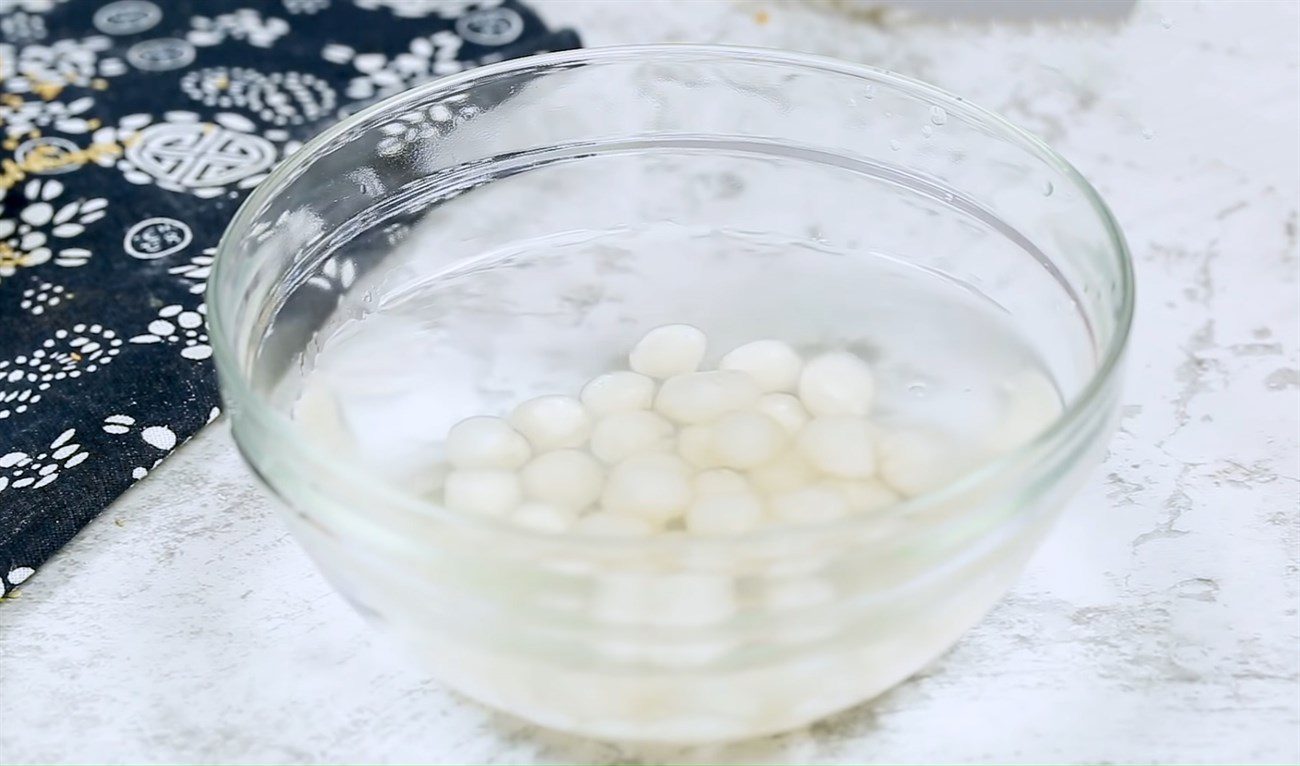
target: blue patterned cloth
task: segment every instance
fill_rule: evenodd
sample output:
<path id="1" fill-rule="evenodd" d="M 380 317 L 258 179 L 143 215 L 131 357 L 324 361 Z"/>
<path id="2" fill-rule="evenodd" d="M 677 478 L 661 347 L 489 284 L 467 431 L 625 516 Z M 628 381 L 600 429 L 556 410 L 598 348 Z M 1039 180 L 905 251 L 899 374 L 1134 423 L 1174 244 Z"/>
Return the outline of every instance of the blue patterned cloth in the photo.
<path id="1" fill-rule="evenodd" d="M 493 61 L 580 45 L 573 31 L 551 32 L 528 8 L 511 0 L 203 0 L 168 2 L 161 0 L 0 0 L 0 448 L 0 585 L 7 594 L 108 504 L 220 412 L 205 324 L 204 288 L 216 242 L 245 195 L 281 160 L 321 127 L 367 103 L 434 77 Z"/>

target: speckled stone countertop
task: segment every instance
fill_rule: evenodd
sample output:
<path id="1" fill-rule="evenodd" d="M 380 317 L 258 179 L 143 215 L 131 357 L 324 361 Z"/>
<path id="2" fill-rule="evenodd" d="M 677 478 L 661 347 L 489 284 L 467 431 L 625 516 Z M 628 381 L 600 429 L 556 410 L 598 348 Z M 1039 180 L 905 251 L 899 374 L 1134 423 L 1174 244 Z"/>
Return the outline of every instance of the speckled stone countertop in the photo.
<path id="1" fill-rule="evenodd" d="M 712 748 L 630 748 L 543 732 L 458 698 L 421 674 L 334 595 L 284 529 L 236 454 L 224 422 L 209 428 L 107 511 L 0 609 L 0 762 L 603 762 L 714 761 L 844 762 L 1119 761 L 1125 762 L 1300 761 L 1300 262 L 1300 7 L 1292 2 L 1142 4 L 1126 21 L 1103 24 L 892 21 L 771 2 L 538 0 L 549 21 L 582 29 L 588 45 L 670 40 L 762 45 L 808 51 L 882 66 L 936 83 L 1006 115 L 1045 137 L 1097 184 L 1124 226 L 1136 259 L 1140 296 L 1121 428 L 1109 455 L 1009 596 L 942 660 L 876 701 L 789 735 Z"/>

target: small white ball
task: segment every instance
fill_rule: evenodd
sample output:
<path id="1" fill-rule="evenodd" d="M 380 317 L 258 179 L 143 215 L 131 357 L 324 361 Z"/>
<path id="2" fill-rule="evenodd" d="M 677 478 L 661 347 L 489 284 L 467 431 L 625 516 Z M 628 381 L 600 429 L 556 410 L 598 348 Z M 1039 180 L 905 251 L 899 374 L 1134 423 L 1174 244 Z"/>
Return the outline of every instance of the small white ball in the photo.
<path id="1" fill-rule="evenodd" d="M 616 465 L 608 477 L 602 497 L 602 507 L 608 511 L 641 517 L 656 525 L 660 525 L 682 514 L 692 498 L 689 467 L 680 458 L 670 455 L 639 455 Z"/>
<path id="2" fill-rule="evenodd" d="M 487 416 L 476 416 L 462 420 L 450 429 L 446 441 L 447 461 L 457 468 L 478 469 L 515 469 L 527 462 L 532 453 L 528 441 L 505 421 L 500 418 Z"/>
<path id="3" fill-rule="evenodd" d="M 746 493 L 752 491 L 752 487 L 743 475 L 733 470 L 725 468 L 715 468 L 698 472 L 692 480 L 692 486 L 696 497 L 711 494 Z"/>
<path id="4" fill-rule="evenodd" d="M 580 510 L 594 503 L 600 496 L 604 481 L 604 470 L 600 463 L 587 452 L 573 449 L 564 449 L 541 454 L 528 463 L 521 471 L 520 477 L 524 493 L 531 499 L 561 507 Z"/>
<path id="5" fill-rule="evenodd" d="M 829 416 L 812 419 L 796 437 L 796 448 L 809 464 L 824 473 L 841 478 L 868 478 L 875 474 L 875 450 L 873 434 L 868 423 L 863 418 L 848 416 Z"/>
<path id="6" fill-rule="evenodd" d="M 652 406 L 655 388 L 654 380 L 639 373 L 627 371 L 616 371 L 596 376 L 581 389 L 580 400 L 589 412 L 597 417 L 628 410 L 648 409 Z"/>
<path id="7" fill-rule="evenodd" d="M 748 473 L 749 481 L 762 492 L 771 493 L 790 491 L 806 485 L 815 479 L 815 473 L 803 458 L 794 450 L 788 450 L 767 463 L 752 469 Z"/>
<path id="8" fill-rule="evenodd" d="M 1008 452 L 1032 440 L 1060 416 L 1063 408 L 1059 391 L 1049 378 L 1039 372 L 1030 370 L 1011 375 L 1001 383 L 1000 388 L 1006 403 L 1002 417 L 985 439 L 986 446 L 996 452 Z"/>
<path id="9" fill-rule="evenodd" d="M 510 422 L 531 444 L 537 451 L 580 446 L 587 440 L 591 427 L 591 419 L 583 405 L 572 397 L 557 395 L 547 395 L 531 399 L 518 405 L 510 416 Z"/>
<path id="10" fill-rule="evenodd" d="M 755 408 L 770 417 L 781 425 L 790 434 L 798 433 L 809 420 L 810 416 L 803 404 L 796 396 L 786 393 L 771 393 L 761 396 Z"/>
<path id="11" fill-rule="evenodd" d="M 841 351 L 822 354 L 806 363 L 800 376 L 799 395 L 809 412 L 816 416 L 825 415 L 865 415 L 869 411 L 874 395 L 874 378 L 867 364 L 855 355 L 848 352 Z"/>
<path id="12" fill-rule="evenodd" d="M 511 517 L 511 521 L 518 526 L 542 532 L 562 532 L 573 526 L 577 518 L 577 511 L 572 508 L 555 506 L 546 503 L 532 502 L 525 502 L 517 508 Z"/>
<path id="13" fill-rule="evenodd" d="M 757 528 L 763 519 L 763 506 L 758 497 L 751 492 L 730 492 L 724 493 L 708 494 L 695 498 L 686 513 L 685 522 L 686 527 L 691 533 L 710 535 L 739 534 Z"/>
<path id="14" fill-rule="evenodd" d="M 686 425 L 678 432 L 676 445 L 678 454 L 689 463 L 697 468 L 710 468 L 719 466 L 718 457 L 714 450 L 714 437 L 712 427 L 705 425 Z"/>
<path id="15" fill-rule="evenodd" d="M 954 479 L 973 465 L 969 457 L 960 455 L 938 435 L 927 431 L 915 430 L 901 430 L 884 434 L 879 444 L 879 477 L 889 486 L 905 496 L 913 497 L 938 488 Z"/>
<path id="16" fill-rule="evenodd" d="M 794 391 L 798 384 L 803 361 L 798 353 L 786 343 L 778 340 L 759 340 L 738 347 L 722 357 L 719 364 L 720 369 L 741 371 L 750 375 L 764 392 Z"/>
<path id="17" fill-rule="evenodd" d="M 674 426 L 658 413 L 646 410 L 630 410 L 610 414 L 600 419 L 592 430 L 590 448 L 596 457 L 608 464 L 614 464 L 638 454 L 672 449 Z"/>
<path id="18" fill-rule="evenodd" d="M 773 515 L 780 521 L 799 524 L 826 522 L 844 516 L 848 509 L 845 498 L 835 487 L 823 484 L 815 484 L 809 486 L 777 494 L 772 497 L 770 502 Z"/>
<path id="19" fill-rule="evenodd" d="M 828 482 L 839 490 L 845 499 L 849 511 L 855 513 L 868 513 L 891 506 L 901 501 L 901 496 L 883 482 L 871 479 L 863 480 L 839 479 Z"/>
<path id="20" fill-rule="evenodd" d="M 680 423 L 702 423 L 714 420 L 727 413 L 752 407 L 757 401 L 760 395 L 757 385 L 747 374 L 732 370 L 722 370 L 685 374 L 670 378 L 663 383 L 655 399 L 655 408 L 670 419 Z"/>
<path id="21" fill-rule="evenodd" d="M 634 372 L 661 379 L 696 371 L 703 359 L 707 346 L 707 336 L 696 327 L 683 324 L 661 326 L 650 331 L 633 347 L 629 357 L 629 365 Z"/>
<path id="22" fill-rule="evenodd" d="M 647 536 L 655 532 L 656 527 L 642 517 L 599 511 L 580 518 L 571 528 L 571 531 L 588 535 L 618 537 L 636 537 Z"/>
<path id="23" fill-rule="evenodd" d="M 785 446 L 789 436 L 781 425 L 764 414 L 751 411 L 743 411 L 726 414 L 712 427 L 714 452 L 723 466 L 742 469 L 753 468 L 772 460 Z"/>
<path id="24" fill-rule="evenodd" d="M 444 487 L 444 503 L 450 510 L 493 516 L 499 516 L 508 513 L 518 506 L 522 498 L 518 476 L 511 471 L 484 469 L 460 469 L 452 472 L 447 476 Z"/>

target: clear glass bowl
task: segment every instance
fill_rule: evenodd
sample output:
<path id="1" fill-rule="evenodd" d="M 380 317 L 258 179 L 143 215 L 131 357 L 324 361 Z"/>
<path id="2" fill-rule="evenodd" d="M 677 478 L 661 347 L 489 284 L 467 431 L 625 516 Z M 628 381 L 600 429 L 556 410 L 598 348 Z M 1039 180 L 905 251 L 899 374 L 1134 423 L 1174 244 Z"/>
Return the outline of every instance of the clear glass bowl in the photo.
<path id="1" fill-rule="evenodd" d="M 1134 302 L 1126 243 L 1101 199 L 1076 171 L 1036 138 L 960 98 L 889 72 L 796 54 L 717 47 L 659 46 L 574 51 L 497 64 L 411 90 L 355 115 L 317 137 L 279 167 L 246 201 L 221 242 L 208 294 L 216 361 L 236 441 L 262 480 L 283 500 L 291 528 L 334 585 L 361 611 L 411 645 L 445 683 L 478 700 L 546 726 L 605 738 L 679 742 L 727 740 L 789 729 L 873 697 L 941 654 L 1004 593 L 1071 492 L 1102 454 L 1115 417 L 1120 365 Z M 641 332 L 663 322 L 690 321 L 729 342 L 771 335 L 848 343 L 913 306 L 853 267 L 887 263 L 936 275 L 996 306 L 1050 376 L 1066 404 L 1062 415 L 1029 442 L 880 514 L 734 537 L 610 539 L 537 533 L 448 511 L 387 469 L 417 467 L 450 423 L 543 392 L 567 392 L 614 363 Z M 304 381 L 325 336 L 343 322 L 389 322 L 408 363 L 375 371 L 362 394 L 410 414 L 361 448 L 352 437 L 303 427 Z M 963 331 L 962 324 L 926 312 L 908 315 L 922 345 Z M 799 250 L 795 269 L 762 266 L 767 253 Z M 395 303 L 417 310 L 398 321 L 384 314 Z"/>

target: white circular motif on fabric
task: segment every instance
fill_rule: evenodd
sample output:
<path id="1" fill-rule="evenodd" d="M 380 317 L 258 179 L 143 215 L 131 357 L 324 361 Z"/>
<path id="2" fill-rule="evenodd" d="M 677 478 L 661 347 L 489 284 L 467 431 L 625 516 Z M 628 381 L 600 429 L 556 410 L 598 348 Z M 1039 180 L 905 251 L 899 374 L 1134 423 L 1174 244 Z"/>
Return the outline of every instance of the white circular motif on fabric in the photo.
<path id="1" fill-rule="evenodd" d="M 497 46 L 508 44 L 519 38 L 524 28 L 523 18 L 511 8 L 488 8 L 471 12 L 459 18 L 456 23 L 456 32 L 468 42 L 482 45 Z"/>
<path id="2" fill-rule="evenodd" d="M 163 15 L 161 9 L 153 3 L 146 0 L 118 0 L 100 8 L 93 16 L 93 24 L 99 31 L 112 35 L 128 35 L 143 32 L 156 26 L 162 19 Z"/>
<path id="3" fill-rule="evenodd" d="M 196 54 L 194 46 L 187 41 L 175 38 L 161 38 L 138 43 L 131 47 L 126 54 L 127 60 L 137 68 L 146 71 L 166 71 L 181 68 L 193 62 Z"/>
<path id="4" fill-rule="evenodd" d="M 139 132 L 138 139 L 126 149 L 125 156 L 135 168 L 159 180 L 184 188 L 209 188 L 222 186 L 256 174 L 270 167 L 275 160 L 276 150 L 271 142 L 257 135 L 235 131 L 210 123 L 171 123 L 153 125 Z"/>
<path id="5" fill-rule="evenodd" d="M 142 260 L 154 260 L 180 251 L 192 241 L 192 230 L 186 223 L 175 219 L 164 217 L 155 217 L 138 222 L 129 229 L 124 239 L 123 245 L 126 252 L 133 257 Z"/>
<path id="6" fill-rule="evenodd" d="M 25 141 L 16 148 L 14 155 L 15 160 L 20 166 L 27 167 L 26 161 L 36 153 L 43 154 L 43 159 L 52 161 L 30 171 L 40 175 L 53 175 L 71 172 L 77 169 L 81 163 L 57 164 L 57 160 L 79 150 L 77 145 L 67 139 L 50 136 L 43 136 Z"/>

